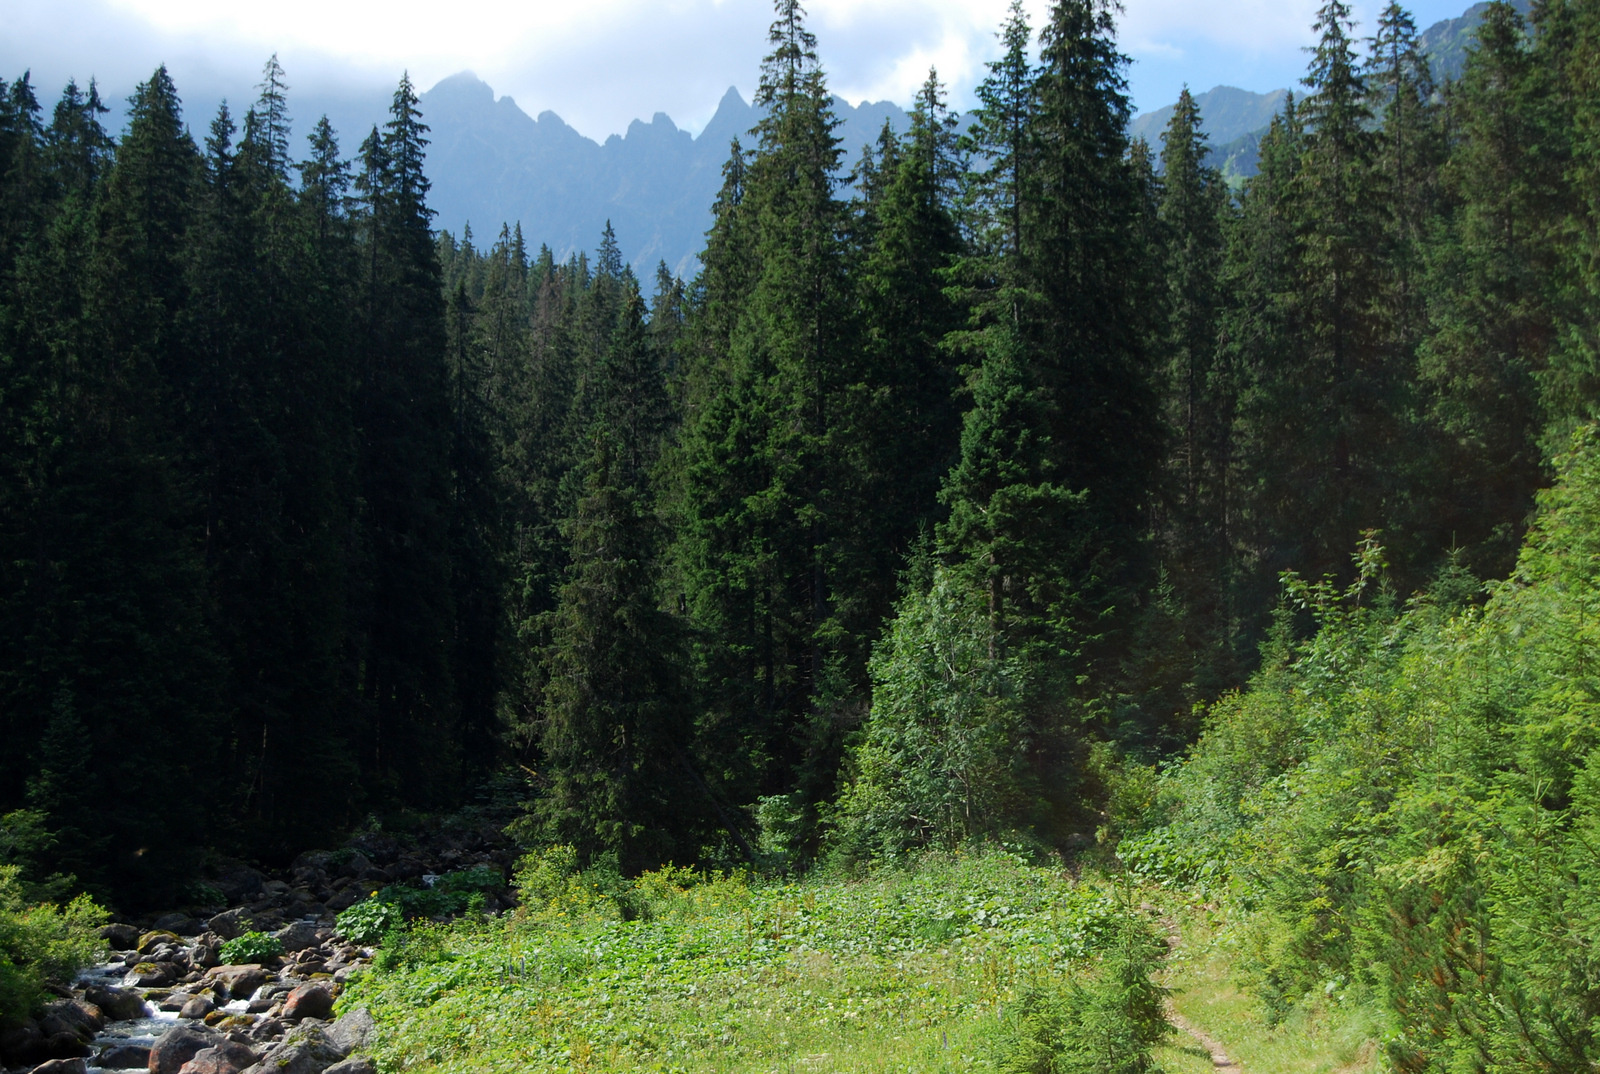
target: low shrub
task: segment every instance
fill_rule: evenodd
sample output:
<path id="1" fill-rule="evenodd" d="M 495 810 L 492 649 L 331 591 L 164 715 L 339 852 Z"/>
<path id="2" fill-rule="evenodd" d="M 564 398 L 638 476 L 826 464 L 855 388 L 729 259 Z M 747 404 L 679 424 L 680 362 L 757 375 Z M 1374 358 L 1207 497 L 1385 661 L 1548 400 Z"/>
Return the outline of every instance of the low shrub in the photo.
<path id="1" fill-rule="evenodd" d="M 374 897 L 352 906 L 340 913 L 336 919 L 336 930 L 342 937 L 356 944 L 373 944 L 379 942 L 385 934 L 401 926 L 404 918 L 400 908 L 393 903 Z"/>
<path id="2" fill-rule="evenodd" d="M 275 937 L 269 934 L 257 931 L 251 931 L 224 943 L 220 951 L 220 957 L 225 964 L 261 963 L 281 954 L 283 950 L 281 942 Z"/>
<path id="3" fill-rule="evenodd" d="M 105 948 L 96 931 L 109 915 L 86 896 L 80 895 L 63 906 L 47 903 L 28 906 L 17 866 L 0 865 L 0 1029 L 18 1024 L 40 1005 L 48 983 L 69 980 L 77 971 L 94 962 Z"/>

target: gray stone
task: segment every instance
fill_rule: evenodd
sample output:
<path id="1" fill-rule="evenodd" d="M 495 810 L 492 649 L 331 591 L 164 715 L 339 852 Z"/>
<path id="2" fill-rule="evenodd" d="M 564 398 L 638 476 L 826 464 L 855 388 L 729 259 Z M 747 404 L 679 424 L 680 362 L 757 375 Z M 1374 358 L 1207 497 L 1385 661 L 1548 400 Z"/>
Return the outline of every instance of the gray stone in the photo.
<path id="1" fill-rule="evenodd" d="M 84 1058 L 59 1059 L 49 1060 L 33 1068 L 32 1074 L 87 1074 L 87 1065 Z"/>
<path id="2" fill-rule="evenodd" d="M 185 992 L 173 992 L 160 999 L 157 1005 L 160 1011 L 174 1013 L 181 1011 L 185 1004 L 194 998 L 192 994 Z"/>
<path id="3" fill-rule="evenodd" d="M 109 1018 L 120 1021 L 132 1020 L 144 1017 L 146 1012 L 144 1000 L 135 992 L 107 986 L 95 986 L 86 990 L 85 998 L 99 1008 Z"/>
<path id="4" fill-rule="evenodd" d="M 158 918 L 153 925 L 153 929 L 169 931 L 182 936 L 192 936 L 197 935 L 204 930 L 204 924 L 190 915 L 182 913 L 171 913 Z"/>
<path id="5" fill-rule="evenodd" d="M 296 921 L 272 934 L 282 945 L 285 953 L 291 953 L 318 946 L 320 942 L 317 926 L 310 922 Z"/>
<path id="6" fill-rule="evenodd" d="M 110 1046 L 95 1059 L 95 1066 L 103 1069 L 126 1070 L 147 1068 L 151 1051 L 149 1046 L 130 1043 Z"/>
<path id="7" fill-rule="evenodd" d="M 51 1002 L 45 1006 L 40 1022 L 42 1028 L 46 1034 L 52 1035 L 64 1031 L 71 1032 L 88 1041 L 105 1025 L 106 1019 L 101 1009 L 91 1003 L 73 999 L 62 999 Z"/>
<path id="8" fill-rule="evenodd" d="M 192 998 L 181 1007 L 179 1011 L 180 1017 L 186 1019 L 202 1019 L 214 1010 L 214 1004 L 208 997 L 201 995 Z"/>
<path id="9" fill-rule="evenodd" d="M 251 930 L 253 925 L 249 912 L 245 907 L 236 907 L 213 916 L 207 922 L 207 927 L 224 940 L 231 940 Z"/>
<path id="10" fill-rule="evenodd" d="M 130 968 L 122 983 L 126 986 L 145 988 L 159 988 L 173 983 L 177 976 L 176 968 L 169 962 L 140 962 Z"/>
<path id="11" fill-rule="evenodd" d="M 114 923 L 102 927 L 98 931 L 98 936 L 106 941 L 115 950 L 128 950 L 137 947 L 140 932 L 134 925 Z"/>
<path id="12" fill-rule="evenodd" d="M 257 1064 L 258 1056 L 254 1050 L 242 1044 L 227 1039 L 198 1052 L 180 1070 L 180 1074 L 234 1074 Z"/>
<path id="13" fill-rule="evenodd" d="M 231 902 L 237 902 L 253 897 L 260 891 L 265 876 L 259 871 L 239 863 L 225 872 L 213 881 L 213 885 Z"/>
<path id="14" fill-rule="evenodd" d="M 149 1074 L 175 1074 L 200 1051 L 213 1046 L 222 1039 L 220 1034 L 208 1028 L 191 1024 L 177 1025 L 162 1035 L 151 1049 L 148 1064 Z"/>
<path id="15" fill-rule="evenodd" d="M 328 1042 L 314 1035 L 309 1037 L 288 1040 L 267 1052 L 258 1065 L 249 1069 L 255 1074 L 320 1074 L 345 1058 Z"/>
<path id="16" fill-rule="evenodd" d="M 324 1030 L 324 1036 L 336 1047 L 346 1054 L 363 1050 L 368 1046 L 375 1029 L 375 1021 L 366 1007 L 360 1007 L 349 1011 L 342 1015 Z"/>
<path id="17" fill-rule="evenodd" d="M 225 987 L 232 998 L 245 998 L 249 996 L 270 979 L 271 975 L 259 964 L 234 964 L 221 966 L 209 971 L 207 977 Z"/>
<path id="18" fill-rule="evenodd" d="M 328 1068 L 323 1074 L 377 1074 L 377 1068 L 372 1059 L 364 1055 L 348 1058 Z"/>

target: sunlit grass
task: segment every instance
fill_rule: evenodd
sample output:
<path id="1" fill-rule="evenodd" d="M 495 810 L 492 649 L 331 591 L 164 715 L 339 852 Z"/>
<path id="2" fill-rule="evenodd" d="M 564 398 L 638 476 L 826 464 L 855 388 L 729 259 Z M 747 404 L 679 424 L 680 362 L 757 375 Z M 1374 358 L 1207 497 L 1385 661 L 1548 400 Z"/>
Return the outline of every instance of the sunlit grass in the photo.
<path id="1" fill-rule="evenodd" d="M 1181 914 L 1183 941 L 1168 960 L 1166 984 L 1174 990 L 1173 1007 L 1199 1029 L 1221 1043 L 1245 1074 L 1375 1074 L 1380 1068 L 1378 1041 L 1382 1031 L 1381 1016 L 1374 1008 L 1354 1000 L 1294 1010 L 1278 1024 L 1269 1024 L 1260 1001 L 1243 989 L 1234 970 L 1234 954 L 1226 930 L 1205 911 L 1189 908 Z M 1177 1056 L 1163 1065 L 1167 1074 L 1214 1069 L 1193 1039 L 1176 1033 L 1173 1044 L 1195 1052 L 1194 1066 Z"/>
<path id="2" fill-rule="evenodd" d="M 1004 854 L 927 861 L 914 872 L 887 872 L 865 881 L 812 880 L 801 883 L 753 883 L 726 877 L 683 888 L 659 884 L 641 920 L 621 921 L 604 898 L 563 897 L 545 908 L 497 922 L 421 930 L 392 950 L 387 969 L 357 983 L 343 1003 L 369 1005 L 382 1028 L 376 1057 L 388 1071 L 724 1071 L 728 1072 L 947 1071 L 993 1068 L 993 1039 L 1007 1003 L 1023 985 L 1064 981 L 1115 925 L 1116 896 L 1103 885 L 1075 883 L 1059 870 L 1030 867 Z"/>

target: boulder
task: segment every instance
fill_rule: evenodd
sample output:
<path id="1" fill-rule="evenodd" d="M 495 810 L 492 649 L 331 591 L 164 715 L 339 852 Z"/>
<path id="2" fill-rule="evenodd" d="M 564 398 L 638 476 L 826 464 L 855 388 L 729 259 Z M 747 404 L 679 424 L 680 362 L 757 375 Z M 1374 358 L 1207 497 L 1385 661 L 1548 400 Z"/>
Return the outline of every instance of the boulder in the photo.
<path id="1" fill-rule="evenodd" d="M 87 1065 L 84 1058 L 78 1058 L 49 1060 L 33 1068 L 32 1074 L 87 1074 Z"/>
<path id="2" fill-rule="evenodd" d="M 352 848 L 335 866 L 334 872 L 337 876 L 348 878 L 360 878 L 366 875 L 366 872 L 374 867 L 372 861 L 358 850 Z"/>
<path id="3" fill-rule="evenodd" d="M 41 1052 L 44 1038 L 36 1021 L 28 1019 L 19 1026 L 8 1030 L 0 1031 L 0 1065 L 23 1067 L 30 1066 L 42 1057 Z"/>
<path id="4" fill-rule="evenodd" d="M 181 1011 L 184 1005 L 194 998 L 192 994 L 185 992 L 172 992 L 160 999 L 157 1004 L 158 1010 L 169 1013 L 175 1013 Z"/>
<path id="5" fill-rule="evenodd" d="M 192 998 L 181 1007 L 179 1013 L 181 1019 L 203 1019 L 214 1010 L 214 1005 L 210 998 L 200 995 Z"/>
<path id="6" fill-rule="evenodd" d="M 181 948 L 183 944 L 182 938 L 175 933 L 168 930 L 151 930 L 138 937 L 137 947 L 138 951 L 144 954 L 150 954 L 162 943 Z"/>
<path id="7" fill-rule="evenodd" d="M 152 925 L 153 930 L 162 930 L 172 932 L 182 936 L 194 936 L 204 931 L 204 924 L 190 915 L 182 913 L 171 913 L 158 918 Z"/>
<path id="8" fill-rule="evenodd" d="M 336 994 L 335 987 L 329 982 L 318 981 L 304 984 L 291 991 L 284 1005 L 283 1017 L 294 1022 L 306 1018 L 328 1018 L 332 1013 Z"/>
<path id="9" fill-rule="evenodd" d="M 255 1067 L 250 1068 L 251 1074 L 320 1074 L 345 1058 L 332 1045 L 318 1034 L 310 1034 L 305 1036 L 292 1038 L 269 1050 Z"/>
<path id="10" fill-rule="evenodd" d="M 259 893 L 265 877 L 261 872 L 243 864 L 236 864 L 222 872 L 213 882 L 213 886 L 217 888 L 230 903 L 237 903 L 253 897 Z"/>
<path id="11" fill-rule="evenodd" d="M 145 1016 L 146 1011 L 144 999 L 135 992 L 108 986 L 94 986 L 86 990 L 85 999 L 96 1006 L 109 1018 L 120 1021 L 134 1020 Z"/>
<path id="12" fill-rule="evenodd" d="M 210 939 L 204 938 L 191 949 L 190 956 L 190 961 L 193 966 L 202 969 L 210 969 L 220 964 L 220 938 L 208 933 Z"/>
<path id="13" fill-rule="evenodd" d="M 270 979 L 271 975 L 259 964 L 234 964 L 221 966 L 209 971 L 208 978 L 219 983 L 225 987 L 230 997 L 237 998 L 246 998 Z"/>
<path id="14" fill-rule="evenodd" d="M 147 1068 L 150 1074 L 176 1074 L 201 1050 L 212 1047 L 224 1038 L 216 1031 L 191 1024 L 178 1024 L 162 1035 L 151 1049 Z"/>
<path id="15" fill-rule="evenodd" d="M 323 1074 L 377 1074 L 377 1068 L 372 1059 L 364 1055 L 348 1058 L 328 1068 Z"/>
<path id="16" fill-rule="evenodd" d="M 37 1051 L 37 1059 L 41 1061 L 49 1059 L 68 1059 L 90 1055 L 91 1049 L 86 1041 L 75 1032 L 61 1032 L 46 1036 Z"/>
<path id="17" fill-rule="evenodd" d="M 124 986 L 144 988 L 159 988 L 173 983 L 178 975 L 174 964 L 166 962 L 140 962 L 130 968 L 123 981 Z"/>
<path id="18" fill-rule="evenodd" d="M 121 1070 L 144 1069 L 148 1067 L 151 1048 L 145 1045 L 132 1043 L 111 1045 L 95 1059 L 95 1066 L 102 1069 Z"/>
<path id="19" fill-rule="evenodd" d="M 210 931 L 216 933 L 222 940 L 231 940 L 251 930 L 253 925 L 249 912 L 245 907 L 237 907 L 218 914 L 209 919 L 206 924 Z"/>
<path id="20" fill-rule="evenodd" d="M 105 1026 L 107 1019 L 99 1007 L 91 1003 L 76 999 L 60 999 L 47 1004 L 39 1024 L 48 1035 L 65 1030 L 76 1034 L 86 1040 L 92 1039 L 95 1034 Z"/>
<path id="21" fill-rule="evenodd" d="M 115 950 L 129 950 L 137 947 L 140 931 L 134 926 L 129 924 L 113 923 L 101 927 L 98 931 L 99 938 L 106 940 L 110 947 Z"/>
<path id="22" fill-rule="evenodd" d="M 318 946 L 320 942 L 317 925 L 306 921 L 295 921 L 272 934 L 282 945 L 285 953 L 292 953 Z"/>
<path id="23" fill-rule="evenodd" d="M 327 1040 L 347 1055 L 365 1049 L 368 1045 L 375 1028 L 375 1022 L 367 1008 L 361 1007 L 347 1012 L 324 1029 L 324 1035 Z"/>
<path id="24" fill-rule="evenodd" d="M 180 1074 L 234 1074 L 255 1065 L 258 1058 L 254 1050 L 242 1044 L 225 1039 L 212 1046 L 201 1050 L 180 1069 Z"/>
<path id="25" fill-rule="evenodd" d="M 325 903 L 325 908 L 329 911 L 337 914 L 349 908 L 362 900 L 363 896 L 360 887 L 356 885 L 352 885 L 330 896 Z"/>

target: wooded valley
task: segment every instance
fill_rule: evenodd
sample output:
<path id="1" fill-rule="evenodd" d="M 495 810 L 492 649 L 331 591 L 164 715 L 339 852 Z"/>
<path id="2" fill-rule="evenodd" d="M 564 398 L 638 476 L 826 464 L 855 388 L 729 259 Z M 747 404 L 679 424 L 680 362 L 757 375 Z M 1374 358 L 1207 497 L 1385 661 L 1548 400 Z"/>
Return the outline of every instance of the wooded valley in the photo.
<path id="1" fill-rule="evenodd" d="M 182 904 L 219 854 L 278 865 L 366 825 L 492 798 L 515 803 L 517 839 L 632 878 L 667 865 L 837 876 L 1003 838 L 1026 854 L 1120 861 L 1150 883 L 1236 892 L 1261 924 L 1246 968 L 1280 1012 L 1334 980 L 1381 990 L 1398 1027 L 1389 1052 L 1400 1070 L 1589 1069 L 1600 981 L 1587 961 L 1588 832 L 1596 686 L 1589 668 L 1600 354 L 1600 3 L 1539 0 L 1530 18 L 1491 2 L 1460 80 L 1435 81 L 1398 2 L 1361 38 L 1345 0 L 1326 0 L 1305 79 L 1260 144 L 1260 172 L 1235 189 L 1208 166 L 1200 115 L 1186 90 L 1157 146 L 1129 140 L 1124 59 L 1105 0 L 1058 0 L 1036 31 L 1015 2 L 970 129 L 959 129 L 931 72 L 905 133 L 848 159 L 835 135 L 827 79 L 797 0 L 778 0 L 754 130 L 731 146 L 697 276 L 635 279 L 608 227 L 593 255 L 558 262 L 514 221 L 490 241 L 431 230 L 425 119 L 403 78 L 386 126 L 289 142 L 286 77 L 274 58 L 242 116 L 223 108 L 195 139 L 165 68 L 139 87 L 120 138 L 105 131 L 97 88 L 70 85 L 49 110 L 26 75 L 0 89 L 0 864 L 31 901 L 86 892 L 127 912 Z"/>

